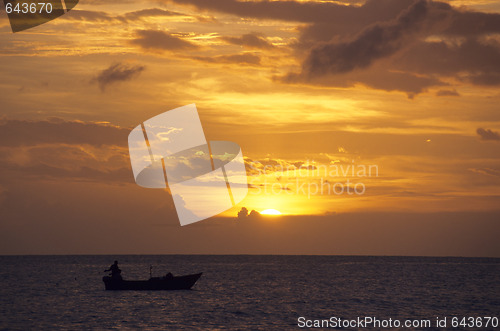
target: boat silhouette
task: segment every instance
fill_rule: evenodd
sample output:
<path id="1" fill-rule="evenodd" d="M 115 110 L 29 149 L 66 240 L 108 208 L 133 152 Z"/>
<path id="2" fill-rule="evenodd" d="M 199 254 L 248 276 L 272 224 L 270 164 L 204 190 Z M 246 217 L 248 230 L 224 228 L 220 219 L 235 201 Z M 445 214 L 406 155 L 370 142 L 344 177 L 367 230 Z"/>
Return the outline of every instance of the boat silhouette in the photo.
<path id="1" fill-rule="evenodd" d="M 180 276 L 174 276 L 170 273 L 162 277 L 152 277 L 148 280 L 125 280 L 120 277 L 104 276 L 103 280 L 106 290 L 186 290 L 191 289 L 196 282 L 201 277 L 202 273 Z"/>

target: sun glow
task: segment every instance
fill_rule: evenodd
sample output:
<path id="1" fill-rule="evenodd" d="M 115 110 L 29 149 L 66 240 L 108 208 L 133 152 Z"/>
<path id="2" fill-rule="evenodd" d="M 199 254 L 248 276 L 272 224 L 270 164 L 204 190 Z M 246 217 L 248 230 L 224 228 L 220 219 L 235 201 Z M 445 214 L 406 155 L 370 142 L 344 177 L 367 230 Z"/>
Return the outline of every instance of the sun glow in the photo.
<path id="1" fill-rule="evenodd" d="M 281 215 L 283 214 L 279 211 L 275 209 L 268 209 L 261 211 L 260 214 L 265 215 Z"/>

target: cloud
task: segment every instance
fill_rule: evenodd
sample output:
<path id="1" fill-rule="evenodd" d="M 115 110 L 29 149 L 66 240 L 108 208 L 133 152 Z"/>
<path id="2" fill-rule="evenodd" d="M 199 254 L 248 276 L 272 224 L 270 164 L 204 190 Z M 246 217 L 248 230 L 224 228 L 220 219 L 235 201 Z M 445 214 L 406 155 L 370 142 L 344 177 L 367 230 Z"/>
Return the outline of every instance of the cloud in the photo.
<path id="1" fill-rule="evenodd" d="M 198 46 L 166 32 L 158 30 L 136 30 L 137 37 L 129 42 L 132 44 L 139 46 L 144 49 L 158 51 L 190 50 L 198 48 Z"/>
<path id="2" fill-rule="evenodd" d="M 0 147 L 8 147 L 25 146 L 47 144 L 86 144 L 96 146 L 111 145 L 126 146 L 129 129 L 107 124 L 102 124 L 90 122 L 74 121 L 65 121 L 61 119 L 55 119 L 36 121 L 5 119 L 0 122 Z"/>
<path id="3" fill-rule="evenodd" d="M 184 14 L 172 11 L 156 8 L 148 8 L 150 9 L 145 9 L 126 13 L 126 14 L 120 16 L 120 18 L 122 18 L 127 21 L 133 21 L 139 19 L 152 17 L 177 16 L 181 16 Z"/>
<path id="4" fill-rule="evenodd" d="M 259 19 L 270 19 L 291 22 L 307 23 L 299 27 L 301 34 L 301 45 L 308 41 L 315 42 L 319 41 L 328 42 L 335 36 L 345 36 L 354 34 L 377 22 L 389 21 L 395 18 L 404 10 L 411 6 L 415 0 L 367 0 L 361 6 L 359 2 L 347 1 L 343 3 L 321 1 L 254 1 L 220 0 L 209 1 L 199 0 L 172 0 L 180 5 L 191 5 L 200 10 L 221 12 L 231 14 L 240 17 L 247 17 Z"/>
<path id="5" fill-rule="evenodd" d="M 389 23 L 377 24 L 369 27 L 362 32 L 353 40 L 346 42 L 328 44 L 323 46 L 318 46 L 312 50 L 303 65 L 303 72 L 309 76 L 321 76 L 329 73 L 333 74 L 349 72 L 359 68 L 365 68 L 371 65 L 375 60 L 392 55 L 400 49 L 408 39 L 408 35 L 419 29 L 427 12 L 427 6 L 425 1 L 418 1 L 394 21 Z"/>
<path id="6" fill-rule="evenodd" d="M 500 31 L 500 15 L 460 11 L 446 4 L 438 2 L 429 2 L 419 0 L 398 15 L 397 19 L 387 22 L 378 22 L 368 27 L 353 37 L 345 36 L 339 40 L 334 38 L 331 42 L 321 42 L 312 48 L 303 62 L 301 73 L 297 75 L 291 74 L 285 77 L 285 81 L 295 81 L 334 86 L 352 86 L 358 83 L 375 88 L 391 91 L 396 90 L 406 92 L 411 97 L 434 86 L 446 85 L 443 81 L 448 78 L 476 85 L 500 85 L 500 43 L 494 39 L 483 38 L 486 34 Z M 399 79 L 402 74 L 414 81 L 399 85 L 405 80 Z M 467 25 L 471 30 L 458 29 L 462 25 Z M 481 19 L 486 19 L 486 23 L 482 25 Z M 432 40 L 439 36 L 440 41 Z M 386 79 L 381 79 L 382 74 Z M 443 92 L 438 93 L 443 97 Z"/>
<path id="7" fill-rule="evenodd" d="M 91 81 L 93 82 L 97 82 L 101 90 L 104 92 L 107 86 L 119 82 L 128 81 L 139 76 L 141 72 L 145 70 L 145 66 L 139 65 L 131 65 L 119 62 L 114 64 L 103 70 Z"/>
<path id="8" fill-rule="evenodd" d="M 454 9 L 449 26 L 445 29 L 445 33 L 450 35 L 465 36 L 473 37 L 478 35 L 482 35 L 494 33 L 500 33 L 500 14 L 496 13 L 487 13 L 462 10 L 458 10 Z"/>
<path id="9" fill-rule="evenodd" d="M 301 33 L 300 40 L 296 47 L 308 49 L 322 43 L 330 43 L 334 41 L 343 41 L 351 39 L 368 27 L 386 22 L 393 21 L 413 4 L 416 0 L 368 0 L 361 6 L 348 6 L 352 10 L 346 11 L 332 9 L 330 15 L 335 15 L 335 19 L 329 20 L 316 20 L 299 28 Z"/>
<path id="10" fill-rule="evenodd" d="M 254 1 L 220 0 L 209 1 L 199 0 L 172 0 L 180 5 L 191 5 L 200 10 L 221 12 L 231 14 L 240 17 L 247 17 L 259 19 L 269 19 L 285 21 L 307 23 L 298 28 L 302 32 L 301 45 L 308 42 L 329 41 L 335 36 L 344 36 L 359 32 L 368 26 L 375 23 L 394 19 L 400 13 L 412 4 L 415 0 L 369 0 L 360 5 L 360 1 L 347 1 L 343 3 L 335 2 L 303 1 Z"/>
<path id="11" fill-rule="evenodd" d="M 305 78 L 302 73 L 297 74 L 291 73 L 283 77 L 279 77 L 276 79 L 289 83 L 302 83 L 304 82 L 316 85 L 330 87 L 354 87 L 358 85 L 363 85 L 371 88 L 388 91 L 401 91 L 406 93 L 410 99 L 416 95 L 425 91 L 432 86 L 440 86 L 447 85 L 437 78 L 430 76 L 417 75 L 400 71 L 396 72 L 388 71 L 382 66 L 376 66 L 365 70 L 357 70 L 353 72 L 343 73 L 334 75 L 330 74 L 323 75 L 316 77 Z"/>
<path id="12" fill-rule="evenodd" d="M 426 21 L 431 9 L 428 3 L 423 0 L 418 0 L 400 13 L 392 20 L 375 23 L 366 27 L 358 33 L 341 41 L 335 39 L 330 42 L 319 42 L 316 46 L 312 47 L 302 64 L 302 69 L 300 73 L 291 73 L 283 77 L 282 81 L 290 83 L 307 83 L 324 86 L 351 87 L 361 84 L 372 88 L 390 91 L 403 91 L 411 98 L 433 86 L 445 85 L 438 77 L 422 75 L 407 70 L 394 70 L 390 58 L 415 43 L 419 36 L 426 27 Z M 386 0 L 386 4 L 391 2 Z"/>
<path id="13" fill-rule="evenodd" d="M 368 0 L 362 4 L 341 4 L 330 2 L 269 1 L 205 0 L 172 0 L 178 4 L 194 6 L 200 10 L 223 12 L 241 17 L 279 20 L 304 23 L 298 29 L 300 33 L 299 39 L 291 44 L 296 50 L 294 54 L 301 65 L 301 71 L 288 73 L 276 79 L 282 82 L 337 87 L 350 87 L 358 84 L 381 90 L 406 92 L 410 98 L 434 87 L 444 86 L 449 81 L 482 86 L 500 86 L 500 41 L 491 35 L 500 33 L 500 14 L 481 12 L 452 6 L 446 2 L 423 0 Z M 240 37 L 224 37 L 227 42 L 250 46 Z"/>
<path id="14" fill-rule="evenodd" d="M 469 81 L 476 85 L 491 86 L 495 86 L 500 85 L 500 65 L 499 68 L 495 68 L 496 72 L 484 72 L 477 74 L 472 74 L 468 76 Z"/>
<path id="15" fill-rule="evenodd" d="M 214 0 L 210 1 L 202 0 L 173 0 L 173 2 L 183 5 L 192 5 L 201 10 L 212 10 L 235 15 L 241 17 L 250 17 L 262 19 L 274 19 L 288 21 L 310 22 L 334 20 L 354 11 L 355 7 L 341 5 L 331 2 L 322 3 L 318 2 L 278 1 L 247 1 L 225 0 Z"/>
<path id="16" fill-rule="evenodd" d="M 460 96 L 460 94 L 454 89 L 452 90 L 440 90 L 436 92 L 436 96 Z"/>
<path id="17" fill-rule="evenodd" d="M 260 65 L 260 57 L 256 55 L 248 53 L 244 53 L 240 54 L 225 55 L 210 57 L 201 57 L 203 56 L 191 57 L 194 59 L 205 62 L 214 63 L 225 63 L 245 65 Z"/>
<path id="18" fill-rule="evenodd" d="M 271 19 L 292 22 L 309 23 L 301 28 L 302 38 L 317 41 L 329 41 L 336 36 L 351 36 L 378 22 L 386 22 L 392 20 L 414 4 L 416 0 L 369 0 L 360 5 L 356 2 L 349 1 L 344 3 L 307 1 L 254 1 L 220 0 L 207 1 L 203 0 L 172 0 L 177 4 L 194 6 L 200 10 L 221 12 L 231 14 L 240 17 L 248 17 L 260 19 Z M 485 13 L 453 8 L 445 2 L 431 1 L 427 2 L 432 9 L 431 17 L 432 21 L 440 23 L 443 33 L 462 36 L 495 33 L 500 32 L 499 14 L 493 13 Z"/>
<path id="19" fill-rule="evenodd" d="M 469 168 L 468 170 L 475 173 L 487 176 L 496 177 L 496 178 L 500 177 L 500 171 L 495 169 L 485 168 L 481 169 L 473 168 Z"/>
<path id="20" fill-rule="evenodd" d="M 497 132 L 490 130 L 491 129 L 478 128 L 476 131 L 478 135 L 479 135 L 481 140 L 490 141 L 500 141 L 500 134 Z"/>
<path id="21" fill-rule="evenodd" d="M 3 120 L 0 124 L 0 178 L 2 182 L 13 180 L 41 178 L 71 178 L 85 181 L 114 182 L 133 182 L 127 148 L 127 137 L 130 130 L 113 125 L 78 121 L 66 121 L 59 119 L 36 121 L 12 120 Z"/>
<path id="22" fill-rule="evenodd" d="M 221 37 L 221 39 L 229 43 L 246 47 L 250 48 L 267 49 L 271 49 L 275 46 L 269 42 L 263 36 L 253 33 L 249 34 L 245 34 L 240 37 Z"/>
<path id="23" fill-rule="evenodd" d="M 167 10 L 156 8 L 149 8 L 125 13 L 125 14 L 113 16 L 103 11 L 94 11 L 75 9 L 71 10 L 68 14 L 63 16 L 64 19 L 76 21 L 101 22 L 109 22 L 114 21 L 127 22 L 136 21 L 144 18 L 155 17 L 160 17 L 181 16 L 185 14 Z"/>
<path id="24" fill-rule="evenodd" d="M 254 160 L 247 157 L 245 157 L 244 160 L 247 173 L 251 176 L 254 176 L 262 174 L 274 174 L 280 176 L 275 179 L 280 180 L 281 176 L 288 172 L 298 172 L 305 173 L 308 171 L 312 171 L 317 169 L 316 165 L 309 164 L 308 161 L 278 159 L 266 158 L 258 160 Z"/>
<path id="25" fill-rule="evenodd" d="M 112 0 L 86 0 L 85 3 L 87 5 L 97 6 L 101 6 L 110 5 L 108 4 L 116 5 L 116 1 Z M 137 0 L 124 0 L 120 1 L 120 4 L 136 4 L 137 2 Z"/>
<path id="26" fill-rule="evenodd" d="M 103 11 L 92 11 L 76 9 L 70 10 L 70 12 L 63 16 L 63 19 L 70 20 L 84 21 L 93 22 L 107 22 L 116 20 L 116 18 Z"/>
<path id="27" fill-rule="evenodd" d="M 106 183 L 115 182 L 131 184 L 135 182 L 130 168 L 129 163 L 123 163 L 123 166 L 119 168 L 110 168 L 106 162 L 102 162 L 98 167 L 89 167 L 81 164 L 75 159 L 72 167 L 64 167 L 60 165 L 48 165 L 40 162 L 32 157 L 32 165 L 26 165 L 11 164 L 4 162 L 0 165 L 0 169 L 6 175 L 0 176 L 4 181 L 9 179 L 2 178 L 7 175 L 11 178 L 23 178 L 24 180 L 43 179 L 69 179 L 81 181 Z M 89 163 L 96 160 L 88 158 L 90 159 L 82 160 Z"/>
<path id="28" fill-rule="evenodd" d="M 405 50 L 393 63 L 395 69 L 415 72 L 422 75 L 430 75 L 446 77 L 455 77 L 460 80 L 465 80 L 474 84 L 481 85 L 491 85 L 500 84 L 500 47 L 498 42 L 491 41 L 487 42 L 472 38 L 469 38 L 461 42 L 450 42 L 446 41 L 428 42 L 421 42 Z"/>

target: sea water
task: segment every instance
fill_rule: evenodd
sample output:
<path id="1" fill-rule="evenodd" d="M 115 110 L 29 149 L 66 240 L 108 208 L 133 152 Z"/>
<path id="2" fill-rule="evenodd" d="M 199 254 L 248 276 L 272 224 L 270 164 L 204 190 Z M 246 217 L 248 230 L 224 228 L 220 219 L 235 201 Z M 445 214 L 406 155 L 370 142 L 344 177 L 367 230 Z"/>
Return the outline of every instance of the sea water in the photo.
<path id="1" fill-rule="evenodd" d="M 0 256 L 0 329 L 173 329 L 275 329 L 286 330 L 299 329 L 299 321 L 312 323 L 316 320 L 351 320 L 368 317 L 384 320 L 432 320 L 447 318 L 448 328 L 452 318 L 473 317 L 500 317 L 500 259 L 480 258 L 381 257 L 343 256 L 285 256 L 128 255 L 120 256 Z M 115 259 L 119 261 L 124 279 L 149 279 L 149 266 L 153 265 L 153 276 L 160 276 L 170 272 L 177 275 L 204 272 L 191 291 L 105 291 L 102 276 Z"/>

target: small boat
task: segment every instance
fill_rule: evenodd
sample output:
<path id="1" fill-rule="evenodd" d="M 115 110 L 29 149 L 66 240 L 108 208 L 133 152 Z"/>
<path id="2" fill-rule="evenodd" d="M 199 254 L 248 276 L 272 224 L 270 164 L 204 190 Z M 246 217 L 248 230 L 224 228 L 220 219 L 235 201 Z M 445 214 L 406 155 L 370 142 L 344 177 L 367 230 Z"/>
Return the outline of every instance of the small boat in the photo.
<path id="1" fill-rule="evenodd" d="M 105 290 L 186 290 L 191 289 L 196 282 L 201 277 L 202 273 L 192 274 L 193 275 L 175 276 L 168 274 L 163 277 L 152 277 L 148 280 L 124 280 L 120 277 L 114 277 L 106 276 L 102 278 L 105 285 Z"/>

